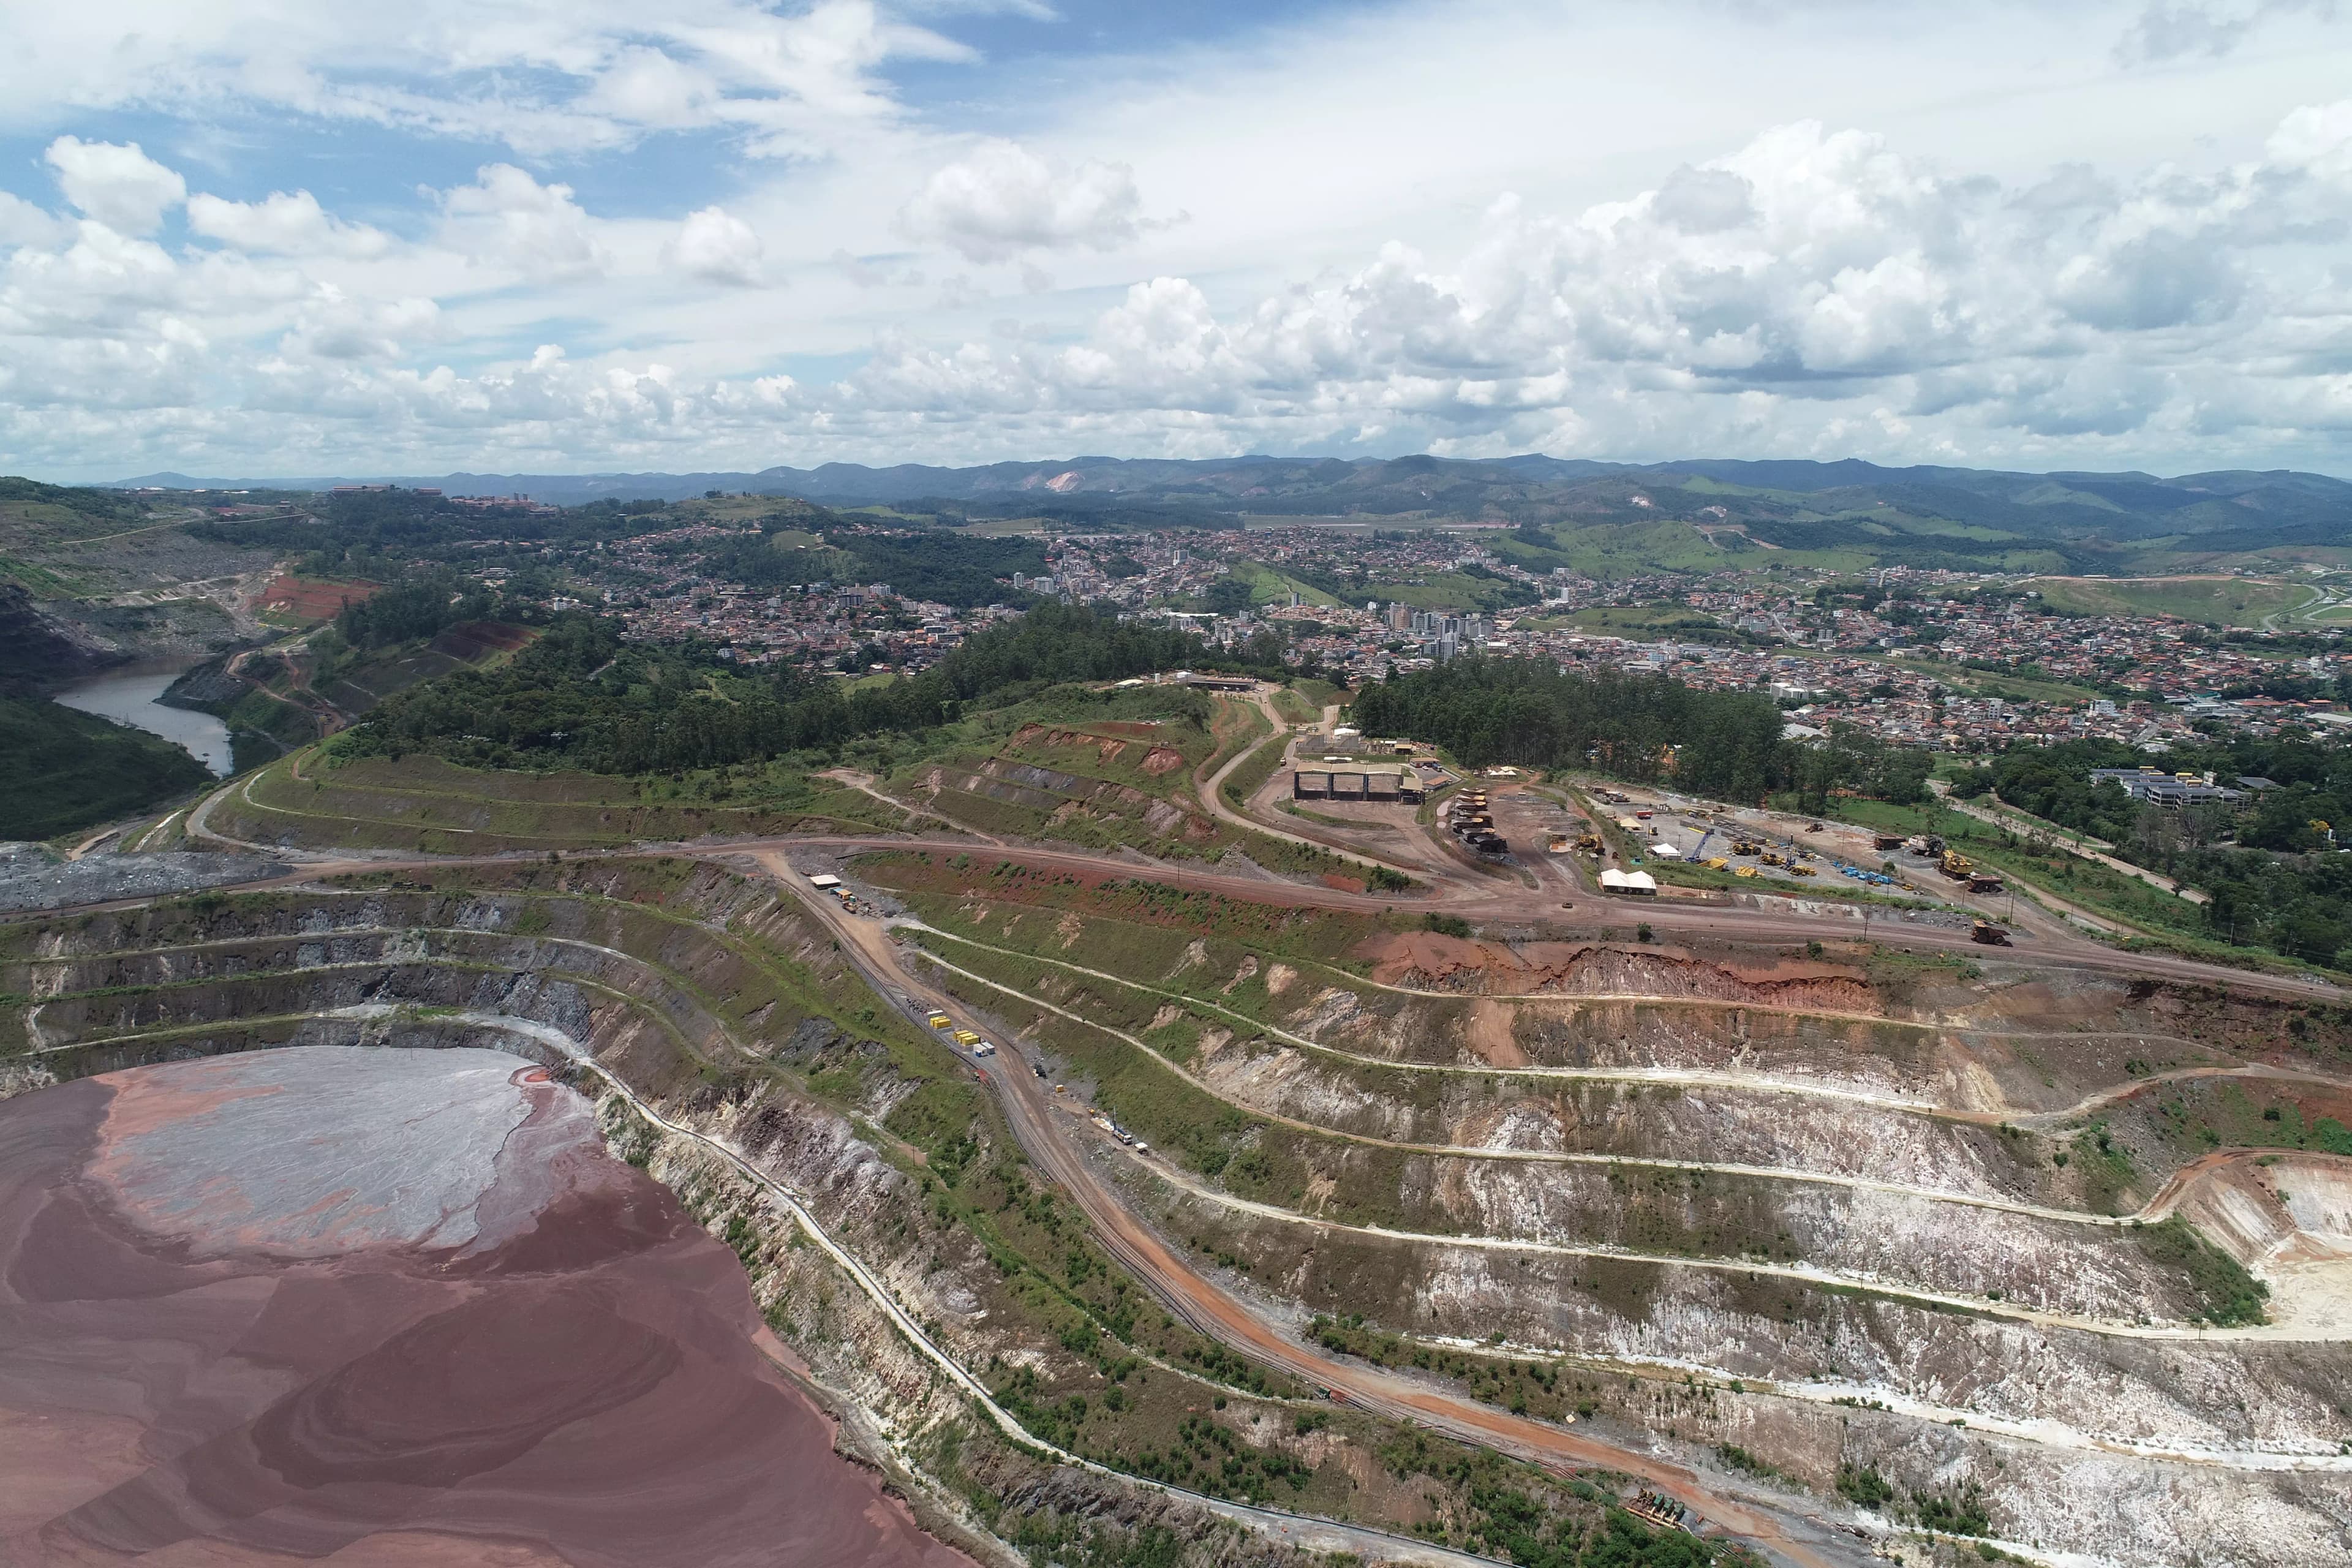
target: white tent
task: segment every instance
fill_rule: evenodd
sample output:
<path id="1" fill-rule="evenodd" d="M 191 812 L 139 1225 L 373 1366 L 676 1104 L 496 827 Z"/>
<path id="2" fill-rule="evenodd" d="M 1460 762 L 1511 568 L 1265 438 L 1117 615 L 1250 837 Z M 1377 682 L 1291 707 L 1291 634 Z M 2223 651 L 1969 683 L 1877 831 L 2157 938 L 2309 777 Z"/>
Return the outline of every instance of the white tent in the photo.
<path id="1" fill-rule="evenodd" d="M 1612 868 L 1601 872 L 1600 881 L 1604 891 L 1655 895 L 1658 886 L 1654 877 L 1645 872 L 1626 872 Z"/>

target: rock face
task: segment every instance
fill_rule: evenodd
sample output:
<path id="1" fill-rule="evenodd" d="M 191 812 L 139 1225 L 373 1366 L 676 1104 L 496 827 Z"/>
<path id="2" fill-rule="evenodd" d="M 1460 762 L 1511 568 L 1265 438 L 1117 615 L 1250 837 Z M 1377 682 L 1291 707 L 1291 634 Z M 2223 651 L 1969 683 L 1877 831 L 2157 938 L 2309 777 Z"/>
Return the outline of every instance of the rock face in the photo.
<path id="1" fill-rule="evenodd" d="M 299 1047 L 152 1067 L 66 1084 L 0 1102 L 0 1563 L 114 1563 L 158 1552 L 176 1563 L 316 1560 L 357 1545 L 370 1562 L 694 1565 L 773 1563 L 969 1568 L 968 1561 L 921 1532 L 872 1477 L 833 1452 L 828 1423 L 760 1352 L 761 1325 L 735 1257 L 693 1224 L 665 1187 L 605 1153 L 585 1102 L 521 1059 L 487 1050 L 392 1051 Z"/>
<path id="2" fill-rule="evenodd" d="M 24 693 L 44 689 L 49 684 L 103 668 L 127 657 L 120 648 L 101 645 L 79 627 L 45 616 L 28 591 L 16 583 L 0 582 L 0 693 Z"/>

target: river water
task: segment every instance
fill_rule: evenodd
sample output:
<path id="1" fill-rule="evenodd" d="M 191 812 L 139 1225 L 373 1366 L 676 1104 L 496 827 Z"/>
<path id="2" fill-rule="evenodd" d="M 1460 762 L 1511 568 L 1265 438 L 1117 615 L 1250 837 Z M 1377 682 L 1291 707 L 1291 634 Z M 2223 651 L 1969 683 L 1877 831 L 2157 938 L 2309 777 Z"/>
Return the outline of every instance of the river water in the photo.
<path id="1" fill-rule="evenodd" d="M 55 700 L 66 706 L 128 723 L 163 737 L 186 750 L 217 775 L 226 776 L 233 770 L 229 730 L 221 719 L 208 713 L 164 706 L 156 700 L 192 665 L 140 663 L 72 683 L 54 693 Z"/>

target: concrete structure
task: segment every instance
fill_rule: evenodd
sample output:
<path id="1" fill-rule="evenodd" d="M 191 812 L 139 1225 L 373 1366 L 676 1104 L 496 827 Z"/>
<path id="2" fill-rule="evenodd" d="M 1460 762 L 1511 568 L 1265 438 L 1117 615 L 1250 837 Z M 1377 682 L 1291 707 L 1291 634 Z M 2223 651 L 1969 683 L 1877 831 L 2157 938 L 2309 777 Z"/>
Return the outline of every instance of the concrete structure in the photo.
<path id="1" fill-rule="evenodd" d="M 1302 769 L 1293 772 L 1293 800 L 1321 799 L 1360 800 L 1379 803 L 1419 804 L 1424 797 L 1422 783 L 1414 774 L 1406 772 Z"/>

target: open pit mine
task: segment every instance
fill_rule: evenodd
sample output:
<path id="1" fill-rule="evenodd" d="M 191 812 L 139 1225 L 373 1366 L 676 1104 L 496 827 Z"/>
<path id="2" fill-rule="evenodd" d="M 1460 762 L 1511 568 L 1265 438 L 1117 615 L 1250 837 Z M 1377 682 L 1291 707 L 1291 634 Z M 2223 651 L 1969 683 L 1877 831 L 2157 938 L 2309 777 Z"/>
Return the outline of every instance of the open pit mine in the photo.
<path id="1" fill-rule="evenodd" d="M 2334 1568 L 2352 1554 L 2352 1005 L 2326 982 L 2115 950 L 2048 925 L 1987 949 L 1968 927 L 1775 898 L 1612 902 L 1573 864 L 1468 864 L 1405 805 L 1333 851 L 1395 858 L 1403 889 L 1225 858 L 1185 860 L 1059 841 L 969 832 L 942 793 L 886 827 L 813 821 L 659 845 L 577 843 L 525 775 L 336 775 L 311 754 L 224 786 L 185 818 L 203 856 L 98 854 L 0 931 L 0 1561 L 1017 1564 L 1192 1568 L 1328 1562 L 1815 1568 L 2021 1562 L 2063 1568 Z M 1517 786 L 1494 790 L 1504 837 L 1526 837 Z M 1196 809 L 1244 820 L 1211 788 Z"/>

